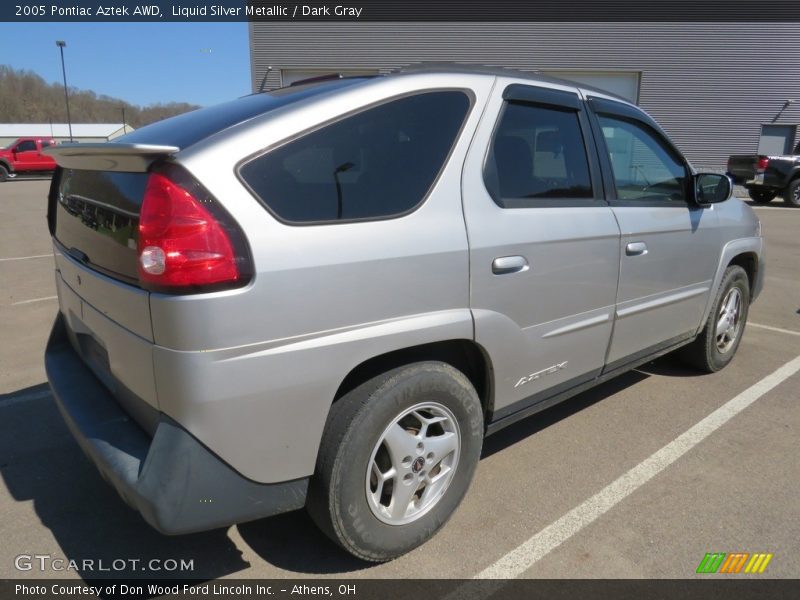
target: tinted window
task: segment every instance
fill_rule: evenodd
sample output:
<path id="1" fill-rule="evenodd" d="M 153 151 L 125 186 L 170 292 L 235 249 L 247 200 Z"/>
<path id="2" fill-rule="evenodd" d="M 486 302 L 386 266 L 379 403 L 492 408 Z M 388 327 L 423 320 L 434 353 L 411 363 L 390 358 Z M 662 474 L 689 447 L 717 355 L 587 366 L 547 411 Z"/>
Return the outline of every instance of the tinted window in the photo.
<path id="1" fill-rule="evenodd" d="M 19 143 L 16 149 L 17 152 L 34 151 L 37 149 L 36 144 L 34 141 L 27 140 Z"/>
<path id="2" fill-rule="evenodd" d="M 454 91 L 425 93 L 394 100 L 343 119 L 310 133 L 252 160 L 241 167 L 240 174 L 258 198 L 282 220 L 299 223 L 391 217 L 410 211 L 423 200 L 442 167 L 466 116 L 470 102 L 465 93 Z"/>
<path id="3" fill-rule="evenodd" d="M 659 136 L 644 126 L 634 122 L 601 115 L 599 119 L 610 158 L 616 186 L 618 198 L 624 200 L 686 200 L 687 173 L 684 164 L 669 148 Z"/>
<path id="4" fill-rule="evenodd" d="M 486 183 L 497 203 L 504 208 L 536 206 L 536 199 L 592 198 L 593 194 L 586 152 L 577 113 L 572 110 L 562 110 L 535 105 L 511 102 L 506 105 L 493 140 L 486 176 Z"/>
<path id="5" fill-rule="evenodd" d="M 55 219 L 55 238 L 67 249 L 75 248 L 86 256 L 87 264 L 112 276 L 131 282 L 137 282 L 137 248 L 139 212 L 148 177 L 148 173 L 132 173 L 112 171 L 96 171 L 60 169 L 58 179 L 57 199 L 53 207 Z"/>
<path id="6" fill-rule="evenodd" d="M 302 100 L 356 84 L 366 80 L 354 78 L 308 84 L 250 95 L 228 102 L 200 109 L 159 121 L 138 129 L 133 132 L 115 139 L 114 142 L 170 145 L 185 148 L 220 131 L 254 117 Z"/>

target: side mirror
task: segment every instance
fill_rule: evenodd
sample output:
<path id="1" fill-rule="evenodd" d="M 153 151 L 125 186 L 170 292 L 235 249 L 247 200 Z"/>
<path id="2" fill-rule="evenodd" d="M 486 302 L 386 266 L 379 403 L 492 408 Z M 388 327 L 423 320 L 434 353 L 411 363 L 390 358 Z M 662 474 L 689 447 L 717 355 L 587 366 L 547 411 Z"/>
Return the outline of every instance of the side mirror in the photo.
<path id="1" fill-rule="evenodd" d="M 705 206 L 716 203 L 722 202 L 730 198 L 733 190 L 733 185 L 729 177 L 725 175 L 710 173 L 700 173 L 694 176 L 694 195 L 695 203 L 700 206 Z"/>

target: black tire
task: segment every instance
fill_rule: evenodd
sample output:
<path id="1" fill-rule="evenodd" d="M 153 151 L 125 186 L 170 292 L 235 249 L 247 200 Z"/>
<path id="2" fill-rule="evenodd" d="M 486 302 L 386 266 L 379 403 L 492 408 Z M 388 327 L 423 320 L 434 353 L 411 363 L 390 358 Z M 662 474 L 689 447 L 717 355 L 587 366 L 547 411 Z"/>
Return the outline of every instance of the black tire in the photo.
<path id="1" fill-rule="evenodd" d="M 8 174 L 9 174 L 8 170 L 5 166 L 5 165 L 0 164 L 0 182 L 4 182 L 8 180 Z"/>
<path id="2" fill-rule="evenodd" d="M 466 376 L 448 364 L 437 362 L 421 362 L 397 368 L 373 378 L 342 397 L 333 404 L 323 435 L 315 472 L 309 487 L 307 509 L 314 521 L 333 541 L 358 558 L 373 562 L 387 561 L 406 553 L 427 541 L 444 525 L 463 499 L 471 481 L 480 456 L 484 432 L 482 406 L 475 390 Z M 368 472 L 390 425 L 408 409 L 428 401 L 444 407 L 454 416 L 460 439 L 455 467 L 442 493 L 432 495 L 431 507 L 409 523 L 389 524 L 378 518 L 368 499 Z M 422 459 L 425 466 L 425 455 L 420 455 L 411 465 Z M 437 466 L 430 461 L 430 475 Z M 391 481 L 401 484 L 399 474 Z M 424 471 L 415 474 L 424 477 Z"/>
<path id="3" fill-rule="evenodd" d="M 787 205 L 794 207 L 800 207 L 800 177 L 790 182 L 784 192 L 784 200 Z"/>
<path id="4" fill-rule="evenodd" d="M 705 325 L 700 335 L 690 344 L 681 349 L 680 356 L 686 363 L 702 371 L 710 373 L 721 370 L 731 361 L 737 350 L 743 336 L 749 309 L 750 293 L 749 282 L 746 272 L 739 266 L 734 265 L 728 267 L 722 279 L 710 313 Z M 724 343 L 726 338 L 719 338 L 716 334 L 717 324 L 721 317 L 723 304 L 733 289 L 737 289 L 741 297 L 735 336 L 729 343 Z"/>
<path id="5" fill-rule="evenodd" d="M 776 192 L 768 189 L 748 188 L 748 194 L 751 199 L 756 203 L 761 204 L 765 204 L 770 202 L 777 196 Z"/>

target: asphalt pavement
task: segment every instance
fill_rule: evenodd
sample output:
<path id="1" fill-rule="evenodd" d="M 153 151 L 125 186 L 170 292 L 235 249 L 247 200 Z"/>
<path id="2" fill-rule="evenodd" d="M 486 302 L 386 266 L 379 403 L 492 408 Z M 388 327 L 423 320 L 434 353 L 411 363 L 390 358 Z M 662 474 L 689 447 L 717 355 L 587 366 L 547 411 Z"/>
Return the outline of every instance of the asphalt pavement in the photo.
<path id="1" fill-rule="evenodd" d="M 353 559 L 320 534 L 303 510 L 212 532 L 176 537 L 162 537 L 124 504 L 82 454 L 68 432 L 48 392 L 42 361 L 44 345 L 57 308 L 50 243 L 45 221 L 47 181 L 13 181 L 0 186 L 0 578 L 77 578 L 114 577 L 281 578 L 469 578 L 480 576 L 555 578 L 693 578 L 706 552 L 772 553 L 768 568 L 756 577 L 800 578 L 800 463 L 797 459 L 800 421 L 800 213 L 779 203 L 757 208 L 767 243 L 766 290 L 751 309 L 745 336 L 733 362 L 719 374 L 700 375 L 666 356 L 487 438 L 474 482 L 461 508 L 433 540 L 400 559 L 377 566 Z M 56 570 L 51 563 L 54 559 L 75 560 L 76 569 Z M 124 559 L 126 568 L 98 572 L 98 564 L 109 566 Z M 192 566 L 173 572 L 171 561 Z M 19 556 L 48 556 L 37 562 Z"/>

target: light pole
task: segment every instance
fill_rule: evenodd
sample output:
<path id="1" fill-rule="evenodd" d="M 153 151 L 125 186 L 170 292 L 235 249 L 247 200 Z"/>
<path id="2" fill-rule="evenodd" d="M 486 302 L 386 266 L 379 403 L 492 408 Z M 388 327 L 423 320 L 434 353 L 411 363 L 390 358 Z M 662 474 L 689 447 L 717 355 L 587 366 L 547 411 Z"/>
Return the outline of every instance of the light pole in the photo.
<path id="1" fill-rule="evenodd" d="M 65 101 L 66 105 L 68 126 L 69 130 L 69 134 L 70 142 L 73 141 L 70 112 L 69 108 L 68 93 L 67 82 L 66 77 L 64 57 L 64 47 L 66 46 L 66 42 L 61 40 L 57 40 L 56 44 L 60 49 L 61 60 L 64 85 Z"/>

